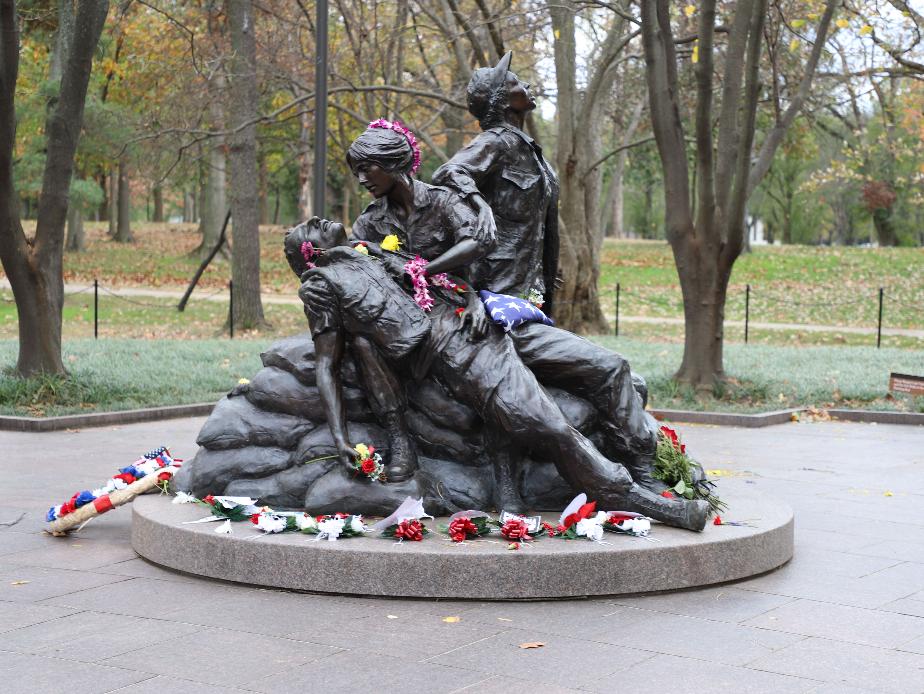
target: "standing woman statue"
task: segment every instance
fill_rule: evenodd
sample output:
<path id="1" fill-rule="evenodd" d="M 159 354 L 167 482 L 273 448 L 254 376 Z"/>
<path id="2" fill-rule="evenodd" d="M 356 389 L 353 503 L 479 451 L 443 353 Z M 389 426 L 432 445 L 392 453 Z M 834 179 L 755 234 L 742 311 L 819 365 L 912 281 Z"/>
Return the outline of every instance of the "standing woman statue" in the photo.
<path id="1" fill-rule="evenodd" d="M 497 246 L 487 256 L 473 265 L 470 278 L 475 286 L 496 292 L 536 299 L 547 314 L 552 310 L 559 251 L 558 215 L 559 183 L 539 144 L 523 131 L 526 115 L 537 107 L 528 87 L 509 69 L 512 55 L 509 51 L 494 68 L 479 68 L 473 74 L 467 90 L 467 102 L 470 113 L 478 119 L 482 132 L 435 172 L 432 183 L 450 188 L 464 197 L 478 211 L 479 227 L 490 233 L 496 230 Z"/>

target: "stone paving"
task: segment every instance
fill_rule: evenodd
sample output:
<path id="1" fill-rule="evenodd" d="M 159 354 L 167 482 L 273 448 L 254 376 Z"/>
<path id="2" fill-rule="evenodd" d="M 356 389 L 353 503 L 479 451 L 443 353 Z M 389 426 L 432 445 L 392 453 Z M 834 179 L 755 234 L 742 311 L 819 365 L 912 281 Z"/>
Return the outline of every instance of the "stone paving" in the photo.
<path id="1" fill-rule="evenodd" d="M 722 487 L 743 486 L 784 499 L 796 512 L 795 559 L 778 571 L 732 584 L 671 594 L 569 601 L 514 603 L 395 600 L 288 593 L 220 583 L 169 572 L 138 558 L 129 544 L 130 512 L 124 508 L 106 514 L 66 540 L 41 534 L 46 507 L 100 481 L 145 450 L 167 443 L 179 457 L 192 454 L 202 418 L 44 434 L 0 433 L 0 690 L 6 694 L 56 692 L 141 694 L 275 692 L 475 692 L 479 693 L 642 692 L 858 694 L 862 692 L 924 693 L 924 428 L 823 422 L 750 429 L 683 425 L 680 433 L 707 468 L 723 470 Z M 543 642 L 542 648 L 520 649 L 527 642 Z"/>

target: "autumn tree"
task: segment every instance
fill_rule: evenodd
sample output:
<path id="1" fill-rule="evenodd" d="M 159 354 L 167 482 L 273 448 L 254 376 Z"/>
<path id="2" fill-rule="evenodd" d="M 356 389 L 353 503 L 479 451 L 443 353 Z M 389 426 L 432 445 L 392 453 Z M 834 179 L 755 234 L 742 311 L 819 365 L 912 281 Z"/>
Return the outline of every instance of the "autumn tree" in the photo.
<path id="1" fill-rule="evenodd" d="M 58 29 L 73 32 L 66 44 L 69 48 L 62 61 L 60 84 L 54 101 L 50 106 L 46 124 L 47 148 L 35 236 L 31 239 L 24 234 L 19 215 L 19 203 L 13 182 L 13 159 L 16 126 L 15 97 L 20 52 L 19 19 L 15 0 L 0 0 L 0 260 L 12 287 L 18 314 L 19 340 L 18 373 L 25 377 L 43 373 L 61 374 L 65 371 L 61 355 L 63 292 L 62 259 L 69 190 L 94 52 L 108 11 L 108 0 L 79 0 L 71 23 L 62 24 Z"/>
<path id="2" fill-rule="evenodd" d="M 741 0 L 723 7 L 721 23 L 717 22 L 717 2 L 710 0 L 681 9 L 667 0 L 641 2 L 641 22 L 651 120 L 664 176 L 665 230 L 677 266 L 684 303 L 685 338 L 683 359 L 674 379 L 695 386 L 698 391 L 710 391 L 724 376 L 723 361 L 725 300 L 732 268 L 744 245 L 746 202 L 771 166 L 774 155 L 807 98 L 838 2 L 829 0 L 813 20 L 801 17 L 795 46 L 804 41 L 812 44 L 799 79 L 784 82 L 780 74 L 779 52 L 765 51 L 765 37 L 784 34 L 792 27 L 780 20 L 784 8 L 767 0 Z M 692 177 L 680 100 L 685 84 L 680 81 L 677 45 L 683 45 L 674 28 L 696 15 L 692 87 L 694 93 Z M 772 122 L 756 144 L 757 104 L 769 96 L 774 110 Z M 762 86 L 762 59 L 766 54 L 771 84 Z M 716 41 L 719 36 L 725 37 L 721 50 Z M 773 41 L 777 48 L 784 42 Z"/>

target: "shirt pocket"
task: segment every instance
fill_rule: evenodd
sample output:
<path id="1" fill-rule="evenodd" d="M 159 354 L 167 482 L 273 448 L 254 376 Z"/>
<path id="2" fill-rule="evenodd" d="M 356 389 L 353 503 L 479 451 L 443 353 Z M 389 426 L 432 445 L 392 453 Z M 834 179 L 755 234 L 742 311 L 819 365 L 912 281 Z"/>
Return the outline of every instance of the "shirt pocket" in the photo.
<path id="1" fill-rule="evenodd" d="M 495 203 L 494 207 L 496 216 L 517 221 L 524 221 L 537 214 L 541 187 L 539 174 L 509 167 L 502 170 L 500 178 L 498 194 L 494 198 Z"/>

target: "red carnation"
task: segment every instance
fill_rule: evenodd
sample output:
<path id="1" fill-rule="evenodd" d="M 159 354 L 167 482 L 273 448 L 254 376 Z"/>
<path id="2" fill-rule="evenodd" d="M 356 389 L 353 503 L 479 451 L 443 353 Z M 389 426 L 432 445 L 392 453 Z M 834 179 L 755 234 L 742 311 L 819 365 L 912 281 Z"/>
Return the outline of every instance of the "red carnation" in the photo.
<path id="1" fill-rule="evenodd" d="M 410 519 L 399 522 L 394 534 L 396 538 L 412 541 L 421 541 L 423 537 L 423 527 L 421 521 L 414 519 Z"/>
<path id="2" fill-rule="evenodd" d="M 213 495 L 207 495 L 203 500 L 206 504 L 214 505 L 215 501 L 215 499 Z"/>
<path id="3" fill-rule="evenodd" d="M 501 535 L 510 540 L 519 541 L 529 541 L 533 539 L 527 532 L 527 525 L 523 520 L 517 519 L 510 519 L 501 527 Z"/>
<path id="4" fill-rule="evenodd" d="M 260 513 L 255 513 L 251 515 L 250 519 L 253 524 L 257 525 L 259 522 L 260 517 Z"/>
<path id="5" fill-rule="evenodd" d="M 661 496 L 668 499 L 672 499 L 675 498 L 673 494 L 670 490 L 664 490 L 661 494 Z"/>
<path id="6" fill-rule="evenodd" d="M 462 542 L 470 536 L 478 536 L 478 529 L 468 517 L 462 516 L 452 521 L 449 526 L 448 531 L 453 542 Z"/>
<path id="7" fill-rule="evenodd" d="M 367 458 L 362 461 L 361 465 L 361 469 L 363 473 L 368 475 L 373 473 L 376 467 L 376 463 L 372 458 Z"/>

